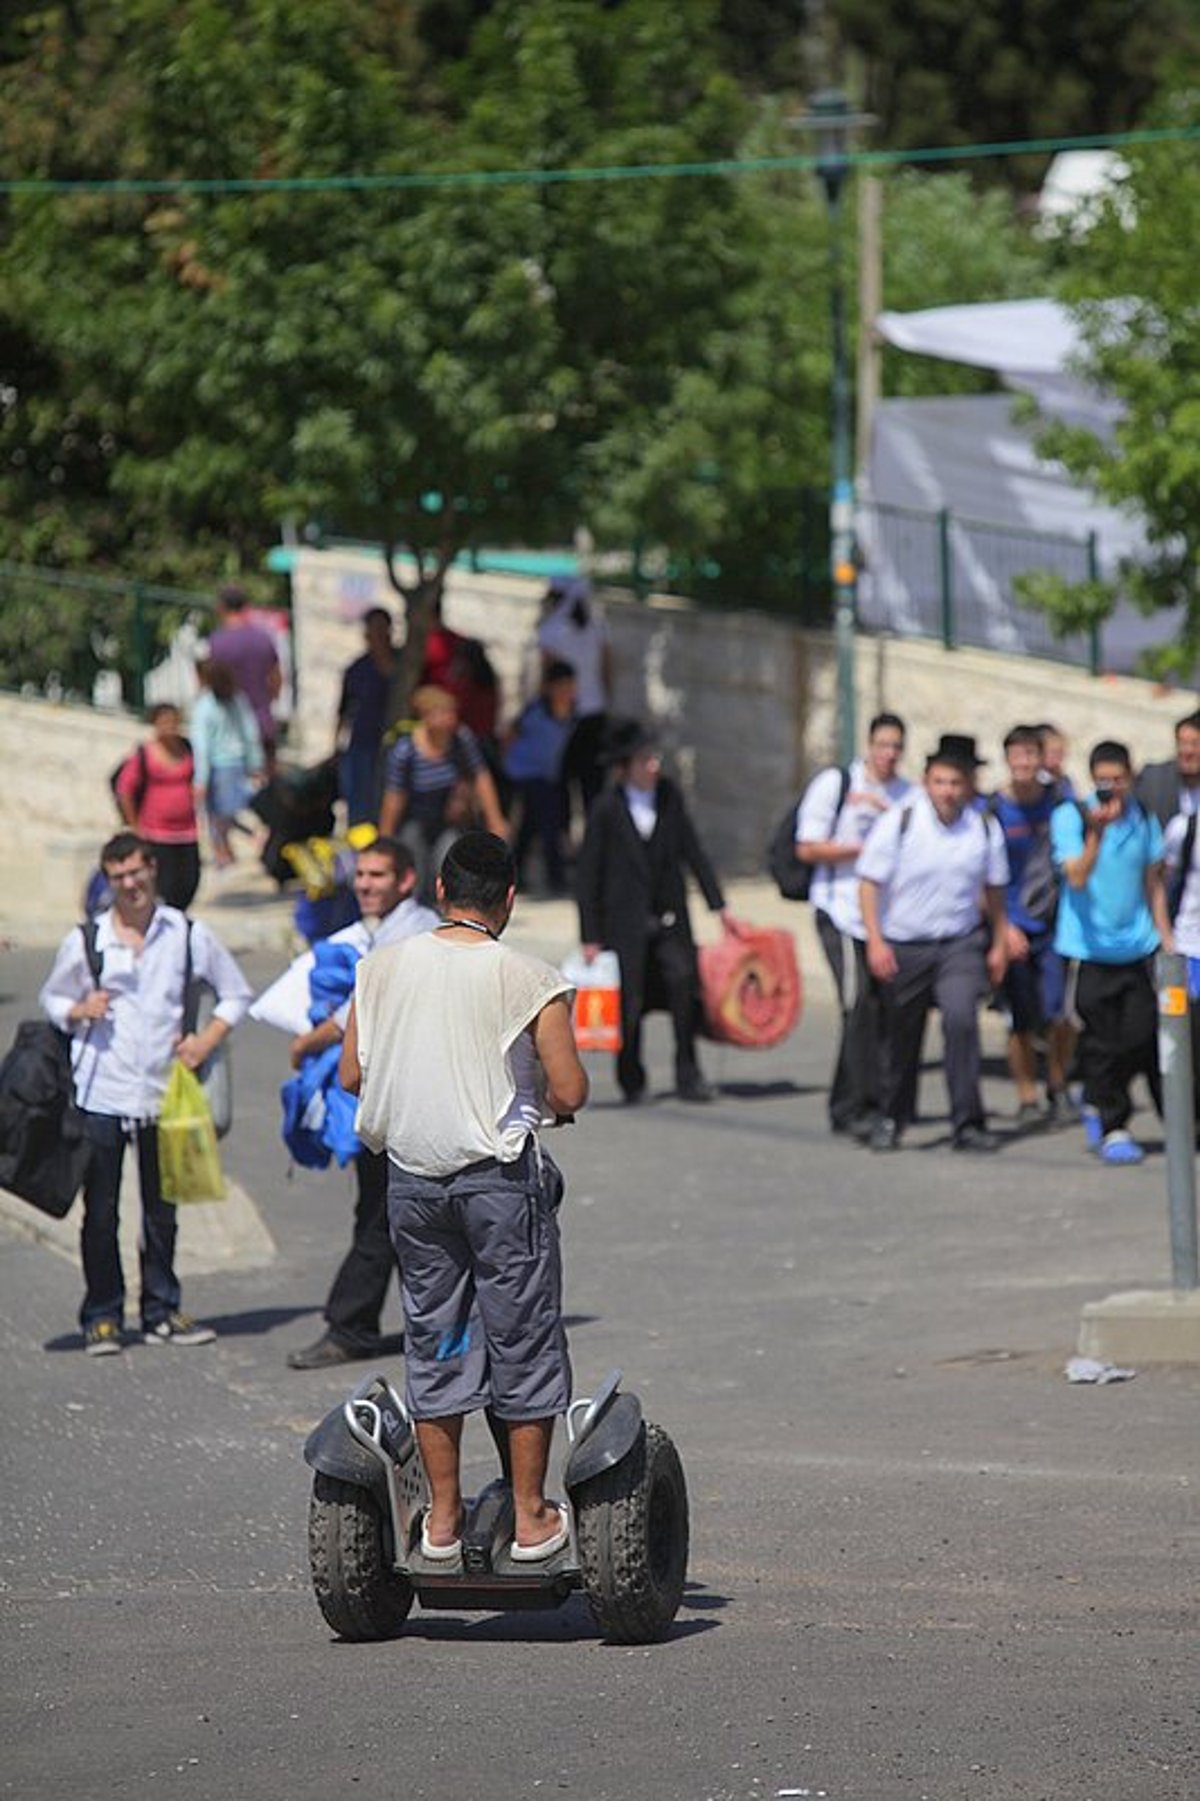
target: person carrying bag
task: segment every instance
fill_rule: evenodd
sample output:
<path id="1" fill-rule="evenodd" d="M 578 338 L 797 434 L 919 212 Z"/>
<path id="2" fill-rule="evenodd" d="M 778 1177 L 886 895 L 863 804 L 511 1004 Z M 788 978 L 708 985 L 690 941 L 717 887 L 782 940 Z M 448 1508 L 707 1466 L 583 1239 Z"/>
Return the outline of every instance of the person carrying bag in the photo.
<path id="1" fill-rule="evenodd" d="M 88 1354 L 109 1355 L 123 1350 L 125 1290 L 118 1235 L 121 1176 L 127 1143 L 136 1150 L 143 1219 L 140 1240 L 142 1337 L 147 1344 L 185 1347 L 211 1342 L 216 1333 L 183 1315 L 175 1266 L 177 1215 L 163 1189 L 159 1126 L 173 1063 L 197 1072 L 246 1013 L 252 994 L 235 961 L 205 927 L 157 900 L 155 863 L 143 839 L 122 831 L 104 845 L 99 859 L 115 900 L 96 920 L 93 945 L 78 928 L 66 935 L 39 999 L 52 1026 L 69 1035 L 75 1098 L 92 1155 L 84 1180 L 84 1215 L 80 1241 L 86 1289 L 80 1314 Z M 196 1030 L 185 1011 L 192 982 L 208 984 L 216 997 L 212 1018 Z"/>

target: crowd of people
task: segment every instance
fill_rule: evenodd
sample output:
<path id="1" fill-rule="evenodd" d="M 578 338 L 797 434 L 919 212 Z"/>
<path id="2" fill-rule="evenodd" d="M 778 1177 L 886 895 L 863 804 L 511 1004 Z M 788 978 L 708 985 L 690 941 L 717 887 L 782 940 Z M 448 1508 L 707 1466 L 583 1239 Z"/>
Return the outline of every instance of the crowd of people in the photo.
<path id="1" fill-rule="evenodd" d="M 1088 1148 L 1109 1165 L 1140 1164 L 1146 1152 L 1130 1131 L 1133 1079 L 1144 1076 L 1154 1106 L 1162 1112 L 1153 955 L 1162 948 L 1187 956 L 1191 1000 L 1200 996 L 1200 874 L 1195 865 L 1196 818 L 1200 800 L 1200 712 L 1177 722 L 1175 759 L 1136 772 L 1126 745 L 1102 740 L 1088 753 L 1089 788 L 1078 796 L 1064 769 L 1065 739 L 1050 723 L 1014 725 L 1003 739 L 1005 778 L 987 793 L 974 737 L 944 733 L 915 783 L 900 774 L 906 727 L 897 714 L 882 713 L 870 721 L 866 749 L 846 770 L 824 769 L 811 782 L 796 808 L 794 856 L 814 869 L 809 895 L 841 1010 L 841 1033 L 829 1097 L 830 1127 L 882 1152 L 893 1151 L 916 1116 L 924 1034 L 930 1010 L 940 1013 L 953 1147 L 962 1152 L 993 1152 L 1001 1142 L 985 1116 L 980 1087 L 980 1008 L 987 1003 L 1004 1012 L 1019 1128 L 1081 1122 Z"/>
<path id="2" fill-rule="evenodd" d="M 185 911 L 195 897 L 201 877 L 201 824 L 206 823 L 215 868 L 226 871 L 236 862 L 232 836 L 237 829 L 255 830 L 241 819 L 256 792 L 273 773 L 276 765 L 276 728 L 273 707 L 282 689 L 282 669 L 272 634 L 253 619 L 243 590 L 229 585 L 218 595 L 216 627 L 196 668 L 198 688 L 184 736 L 182 711 L 175 703 L 160 702 L 149 709 L 150 738 L 125 759 L 114 777 L 114 793 L 124 823 L 153 848 L 160 897 L 170 905 Z"/>
<path id="3" fill-rule="evenodd" d="M 1081 1123 L 1087 1145 L 1107 1165 L 1137 1164 L 1146 1153 L 1129 1130 L 1138 1075 L 1161 1107 L 1153 955 L 1160 946 L 1186 953 L 1192 999 L 1200 999 L 1200 877 L 1195 868 L 1200 795 L 1200 712 L 1178 722 L 1175 759 L 1135 772 L 1126 746 L 1108 739 L 1091 747 L 1087 791 L 1076 794 L 1064 767 L 1065 739 L 1050 723 L 1014 725 L 1003 738 L 1004 772 L 989 787 L 974 737 L 943 733 L 916 781 L 905 775 L 906 724 L 891 711 L 872 718 L 860 757 L 816 773 L 794 809 L 794 857 L 812 871 L 808 892 L 842 1020 L 827 1100 L 831 1131 L 888 1153 L 918 1116 L 924 1040 L 930 1011 L 940 1014 L 951 1142 L 962 1153 L 998 1148 L 981 1095 L 981 1008 L 1003 1012 L 1018 1129 Z M 499 733 L 494 679 L 469 642 L 436 620 L 407 730 L 384 743 L 395 660 L 389 615 L 377 607 L 364 616 L 365 653 L 345 670 L 338 711 L 340 779 L 349 822 L 376 828 L 354 863 L 355 921 L 318 947 L 303 1017 L 292 1030 L 286 1138 L 299 1160 L 354 1162 L 357 1188 L 351 1243 L 331 1286 L 319 1339 L 288 1356 L 302 1370 L 374 1355 L 395 1258 L 387 1222 L 388 1167 L 368 1134 L 358 1135 L 341 1068 L 359 969 L 382 950 L 439 930 L 444 875 L 459 844 L 504 845 L 515 888 L 536 845 L 548 893 L 574 893 L 583 960 L 613 950 L 620 966 L 620 1040 L 615 1081 L 628 1106 L 648 1098 L 642 1027 L 648 1010 L 666 1010 L 674 1036 L 675 1094 L 688 1103 L 713 1098 L 698 1059 L 699 981 L 687 886 L 690 875 L 710 909 L 727 918 L 722 886 L 649 728 L 611 713 L 607 636 L 582 584 L 562 581 L 548 592 L 538 633 L 539 686 L 506 733 Z M 152 1127 L 173 1053 L 197 1068 L 251 1006 L 245 981 L 211 934 L 185 920 L 199 877 L 198 812 L 205 814 L 218 860 L 251 787 L 273 769 L 273 651 L 235 594 L 226 595 L 186 737 L 177 707 L 153 708 L 150 739 L 122 767 L 115 788 L 126 828 L 105 847 L 103 864 L 113 903 L 98 919 L 93 940 L 68 934 L 42 995 L 45 1012 L 72 1037 L 77 1094 L 96 1153 L 84 1197 L 85 1341 L 97 1355 L 119 1348 L 124 1292 L 116 1246 L 116 1197 L 125 1143 L 136 1147 L 144 1213 L 142 1327 L 150 1342 L 206 1343 L 209 1334 L 182 1315 L 173 1264 L 173 1210 L 161 1200 Z M 177 1031 L 180 942 L 217 999 L 203 1033 Z"/>

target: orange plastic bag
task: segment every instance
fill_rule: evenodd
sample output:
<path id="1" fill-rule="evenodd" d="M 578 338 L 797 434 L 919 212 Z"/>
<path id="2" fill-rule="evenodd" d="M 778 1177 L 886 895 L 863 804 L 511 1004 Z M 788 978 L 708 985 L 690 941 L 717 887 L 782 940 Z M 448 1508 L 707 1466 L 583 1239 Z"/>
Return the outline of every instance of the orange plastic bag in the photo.
<path id="1" fill-rule="evenodd" d="M 712 1039 L 749 1048 L 767 1048 L 781 1042 L 796 1028 L 802 1012 L 802 984 L 792 933 L 780 928 L 756 928 L 742 921 L 727 921 L 724 937 L 715 944 L 701 947 L 698 954 L 703 1008 L 707 1033 Z"/>
<path id="2" fill-rule="evenodd" d="M 580 953 L 573 954 L 563 965 L 563 974 L 576 990 L 572 1025 L 578 1051 L 620 1052 L 622 1043 L 620 1017 L 620 964 L 614 951 L 601 951 L 589 965 Z"/>

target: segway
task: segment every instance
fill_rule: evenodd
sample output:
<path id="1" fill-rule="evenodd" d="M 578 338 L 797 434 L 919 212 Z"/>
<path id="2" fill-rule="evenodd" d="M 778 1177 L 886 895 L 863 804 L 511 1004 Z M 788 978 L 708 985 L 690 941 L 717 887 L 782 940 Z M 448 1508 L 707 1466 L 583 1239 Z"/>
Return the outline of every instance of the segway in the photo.
<path id="1" fill-rule="evenodd" d="M 345 1641 L 392 1639 L 401 1633 L 415 1598 L 423 1608 L 500 1611 L 556 1608 L 582 1588 L 601 1633 L 617 1644 L 643 1644 L 663 1638 L 680 1608 L 688 1561 L 688 1499 L 683 1468 L 671 1438 L 659 1427 L 644 1421 L 638 1396 L 620 1390 L 620 1371 L 613 1371 L 593 1398 L 574 1401 L 565 1415 L 569 1450 L 563 1473 L 570 1528 L 567 1544 L 543 1562 L 513 1560 L 514 1516 L 511 1488 L 502 1475 L 466 1503 L 460 1555 L 451 1565 L 422 1555 L 421 1526 L 430 1491 L 406 1405 L 382 1374 L 372 1373 L 314 1429 L 303 1449 L 315 1473 L 309 1517 L 310 1570 L 316 1599 L 327 1624 Z"/>

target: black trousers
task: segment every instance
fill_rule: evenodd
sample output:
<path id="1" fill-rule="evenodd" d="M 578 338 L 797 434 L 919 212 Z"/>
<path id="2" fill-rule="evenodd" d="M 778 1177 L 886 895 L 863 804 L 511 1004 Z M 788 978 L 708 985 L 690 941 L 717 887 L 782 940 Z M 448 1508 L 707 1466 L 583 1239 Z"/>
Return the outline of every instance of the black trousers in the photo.
<path id="1" fill-rule="evenodd" d="M 1157 1047 L 1157 999 L 1150 958 L 1127 964 L 1104 964 L 1081 960 L 1076 967 L 1075 1010 L 1082 1024 L 1076 1059 L 1086 1101 L 1097 1108 L 1104 1134 L 1125 1127 L 1133 1111 L 1129 1090 L 1135 1074 L 1145 1075 L 1157 1111 L 1162 1113 L 1162 1096 Z"/>
<path id="2" fill-rule="evenodd" d="M 690 941 L 668 928 L 649 940 L 640 982 L 627 983 L 624 962 L 622 966 L 621 1012 L 622 1048 L 616 1059 L 618 1083 L 626 1097 L 641 1093 L 647 1082 L 641 1058 L 642 1019 L 650 1004 L 661 992 L 672 1021 L 675 1044 L 675 1074 L 678 1087 L 686 1087 L 698 1080 L 699 1070 L 695 1047 L 698 981 L 695 950 Z"/>
<path id="3" fill-rule="evenodd" d="M 121 1327 L 124 1319 L 125 1285 L 118 1237 L 121 1178 L 127 1139 L 121 1119 L 114 1116 L 84 1111 L 82 1121 L 93 1152 L 84 1187 L 81 1254 L 86 1290 L 79 1318 L 84 1329 L 106 1319 Z M 174 1266 L 177 1229 L 177 1208 L 161 1198 L 157 1125 L 153 1121 L 130 1128 L 137 1157 L 143 1222 L 139 1242 L 142 1325 L 149 1329 L 180 1308 L 180 1289 Z"/>
<path id="4" fill-rule="evenodd" d="M 159 897 L 168 905 L 186 912 L 192 903 L 200 881 L 201 865 L 198 843 L 168 843 L 148 840 L 148 847 L 155 859 L 157 870 L 156 886 Z"/>
<path id="5" fill-rule="evenodd" d="M 829 1118 L 834 1128 L 844 1129 L 880 1110 L 884 1042 L 880 988 L 869 973 L 865 943 L 842 934 L 829 915 L 816 909 L 813 920 L 835 983 L 841 1014 L 841 1033 L 829 1098 Z"/>
<path id="6" fill-rule="evenodd" d="M 914 1116 L 922 1042 L 928 1011 L 936 1005 L 942 1020 L 945 1074 L 953 1132 L 985 1122 L 980 1087 L 979 1005 L 987 985 L 983 929 L 955 938 L 891 943 L 899 967 L 894 981 L 881 985 L 887 1043 L 884 1110 L 902 1129 Z"/>
<path id="7" fill-rule="evenodd" d="M 515 784 L 521 800 L 520 822 L 513 851 L 519 883 L 523 880 L 525 860 L 535 838 L 540 842 L 547 885 L 556 892 L 565 889 L 564 847 L 568 822 L 567 790 L 563 782 L 530 777 Z"/>
<path id="8" fill-rule="evenodd" d="M 355 1159 L 358 1196 L 355 1211 L 352 1245 L 334 1280 L 326 1303 L 325 1320 L 332 1336 L 352 1349 L 370 1352 L 379 1344 L 382 1311 L 393 1275 L 398 1275 L 398 1267 L 388 1228 L 387 1209 L 387 1156 L 362 1148 Z"/>

